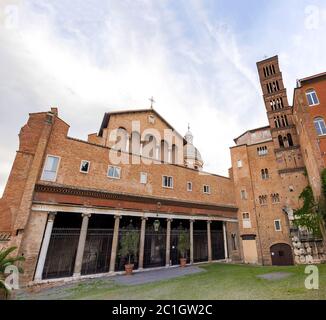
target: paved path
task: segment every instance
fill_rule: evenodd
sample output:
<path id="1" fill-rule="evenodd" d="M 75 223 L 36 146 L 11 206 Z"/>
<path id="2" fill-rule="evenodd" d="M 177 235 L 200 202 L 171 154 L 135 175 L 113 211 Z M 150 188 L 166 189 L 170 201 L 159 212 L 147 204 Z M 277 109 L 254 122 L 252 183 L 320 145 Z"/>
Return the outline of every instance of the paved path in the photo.
<path id="1" fill-rule="evenodd" d="M 69 299 L 74 295 L 74 291 L 84 290 L 92 292 L 92 291 L 110 289 L 113 284 L 132 285 L 144 284 L 169 279 L 176 278 L 181 276 L 194 274 L 206 271 L 196 266 L 190 266 L 183 268 L 178 267 L 166 269 L 159 269 L 148 271 L 134 273 L 134 274 L 130 276 L 122 275 L 101 277 L 92 279 L 84 279 L 79 282 L 69 283 L 50 288 L 45 288 L 38 292 L 30 292 L 23 290 L 18 291 L 16 295 L 17 299 L 22 300 L 22 299 L 45 300 Z"/>
<path id="2" fill-rule="evenodd" d="M 279 280 L 284 279 L 289 277 L 294 273 L 280 272 L 274 272 L 272 273 L 265 274 L 259 275 L 256 276 L 259 278 L 260 278 L 273 281 L 274 280 Z"/>
<path id="3" fill-rule="evenodd" d="M 126 285 L 136 285 L 170 279 L 186 275 L 189 275 L 205 271 L 205 270 L 196 266 L 190 266 L 184 268 L 176 267 L 178 268 L 160 269 L 135 273 L 133 275 L 129 276 L 122 275 L 116 276 L 112 278 L 116 283 Z"/>

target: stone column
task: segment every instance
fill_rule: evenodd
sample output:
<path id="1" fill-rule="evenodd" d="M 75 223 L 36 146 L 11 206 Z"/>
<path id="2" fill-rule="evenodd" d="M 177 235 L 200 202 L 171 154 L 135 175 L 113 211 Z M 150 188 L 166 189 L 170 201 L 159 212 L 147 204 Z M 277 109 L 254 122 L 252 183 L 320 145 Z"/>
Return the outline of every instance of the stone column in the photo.
<path id="1" fill-rule="evenodd" d="M 207 221 L 207 235 L 208 239 L 207 237 L 208 243 L 207 241 L 208 247 L 208 262 L 212 262 L 212 251 L 211 234 L 211 221 Z"/>
<path id="2" fill-rule="evenodd" d="M 47 223 L 44 235 L 40 252 L 36 270 L 34 280 L 38 281 L 42 280 L 42 276 L 46 258 L 49 245 L 53 227 L 55 217 L 56 213 L 54 212 L 49 212 Z"/>
<path id="3" fill-rule="evenodd" d="M 193 238 L 193 226 L 194 220 L 190 220 L 190 264 L 193 264 L 194 262 L 194 255 Z"/>
<path id="4" fill-rule="evenodd" d="M 112 247 L 111 252 L 110 265 L 109 272 L 112 273 L 115 271 L 115 266 L 117 251 L 118 245 L 119 227 L 121 216 L 115 216 L 114 232 L 113 234 Z"/>
<path id="5" fill-rule="evenodd" d="M 147 218 L 146 217 L 142 217 L 141 226 L 140 239 L 139 256 L 139 265 L 138 269 L 140 270 L 143 269 L 144 261 L 144 252 L 145 240 L 146 222 Z"/>
<path id="6" fill-rule="evenodd" d="M 81 274 L 82 265 L 86 240 L 88 227 L 89 219 L 91 215 L 92 214 L 82 214 L 82 219 L 83 217 L 82 224 L 79 239 L 76 257 L 74 269 L 73 277 L 79 277 Z"/>
<path id="7" fill-rule="evenodd" d="M 170 248 L 171 232 L 171 225 L 172 219 L 167 219 L 167 226 L 166 243 L 166 267 L 169 267 L 170 265 Z"/>
<path id="8" fill-rule="evenodd" d="M 224 220 L 223 225 L 223 233 L 224 245 L 225 259 L 226 261 L 229 257 L 228 252 L 227 235 L 226 228 L 226 223 Z"/>

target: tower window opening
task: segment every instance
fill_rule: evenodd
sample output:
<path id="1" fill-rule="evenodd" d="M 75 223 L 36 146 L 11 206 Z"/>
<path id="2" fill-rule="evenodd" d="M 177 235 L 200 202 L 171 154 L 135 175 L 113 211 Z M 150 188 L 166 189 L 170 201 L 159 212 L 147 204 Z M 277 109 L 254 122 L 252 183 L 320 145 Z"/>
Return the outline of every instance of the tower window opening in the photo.
<path id="1" fill-rule="evenodd" d="M 280 148 L 284 148 L 284 144 L 283 139 L 281 135 L 279 135 L 278 138 L 279 143 L 280 147 Z"/>
<path id="2" fill-rule="evenodd" d="M 287 135 L 287 139 L 290 147 L 293 147 L 294 145 L 293 141 L 292 136 L 289 132 Z"/>
<path id="3" fill-rule="evenodd" d="M 261 172 L 262 179 L 265 180 L 269 179 L 269 173 L 268 169 L 262 169 Z"/>

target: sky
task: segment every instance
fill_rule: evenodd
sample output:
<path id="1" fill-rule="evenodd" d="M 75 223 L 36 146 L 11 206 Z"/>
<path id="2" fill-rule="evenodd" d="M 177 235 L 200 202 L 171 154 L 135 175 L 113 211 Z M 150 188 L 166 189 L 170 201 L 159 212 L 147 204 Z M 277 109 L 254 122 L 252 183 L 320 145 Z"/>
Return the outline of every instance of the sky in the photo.
<path id="1" fill-rule="evenodd" d="M 150 106 L 149 98 L 153 96 L 156 102 L 154 107 L 180 134 L 185 134 L 189 122 L 194 138 L 194 143 L 201 153 L 205 164 L 205 170 L 225 176 L 230 165 L 229 147 L 234 145 L 233 139 L 246 130 L 267 125 L 267 121 L 255 62 L 278 54 L 290 103 L 297 79 L 326 71 L 326 2 L 322 0 L 246 0 L 92 0 L 0 0 L 0 197 L 8 178 L 18 145 L 18 134 L 31 112 L 47 111 L 52 107 L 58 107 L 60 117 L 70 124 L 69 136 L 86 139 L 88 134 L 98 131 L 105 111 L 146 108 Z"/>

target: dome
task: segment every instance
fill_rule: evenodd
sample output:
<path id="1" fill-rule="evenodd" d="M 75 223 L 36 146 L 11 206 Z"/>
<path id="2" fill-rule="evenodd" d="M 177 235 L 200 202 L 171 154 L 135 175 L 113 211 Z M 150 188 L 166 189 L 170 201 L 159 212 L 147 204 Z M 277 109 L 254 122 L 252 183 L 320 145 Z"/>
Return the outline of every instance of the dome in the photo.
<path id="1" fill-rule="evenodd" d="M 197 148 L 192 144 L 189 144 L 189 143 L 184 146 L 184 158 L 190 160 L 196 160 L 202 162 L 203 162 L 201 155 Z"/>
<path id="2" fill-rule="evenodd" d="M 193 136 L 190 130 L 189 126 L 188 125 L 188 130 L 184 138 L 187 142 L 184 146 L 183 150 L 184 154 L 184 160 L 185 166 L 198 169 L 203 167 L 203 161 L 200 153 L 197 148 L 193 145 Z"/>

